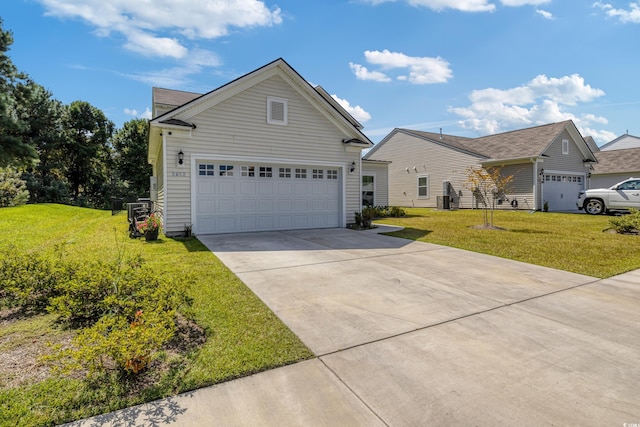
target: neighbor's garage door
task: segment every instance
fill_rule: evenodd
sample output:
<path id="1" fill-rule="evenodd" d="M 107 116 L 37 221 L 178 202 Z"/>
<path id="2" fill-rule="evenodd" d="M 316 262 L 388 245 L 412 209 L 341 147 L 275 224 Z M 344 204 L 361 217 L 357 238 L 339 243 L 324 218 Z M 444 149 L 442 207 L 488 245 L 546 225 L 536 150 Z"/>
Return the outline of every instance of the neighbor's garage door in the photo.
<path id="1" fill-rule="evenodd" d="M 254 164 L 242 164 L 230 162 L 212 162 L 197 163 L 196 218 L 196 231 L 201 234 L 315 228 L 340 227 L 341 176 L 339 168 L 298 165 Z"/>
<path id="2" fill-rule="evenodd" d="M 543 198 L 548 204 L 549 211 L 566 211 L 577 210 L 576 202 L 579 192 L 584 189 L 584 180 L 582 175 L 560 174 L 545 174 L 545 180 L 543 188 Z"/>

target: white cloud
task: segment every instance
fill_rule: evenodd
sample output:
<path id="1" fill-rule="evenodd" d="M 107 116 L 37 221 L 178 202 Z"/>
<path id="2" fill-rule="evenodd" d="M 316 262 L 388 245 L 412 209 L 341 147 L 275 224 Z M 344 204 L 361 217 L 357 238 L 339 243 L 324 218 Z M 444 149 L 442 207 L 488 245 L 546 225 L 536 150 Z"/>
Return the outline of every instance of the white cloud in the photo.
<path id="1" fill-rule="evenodd" d="M 454 9 L 467 12 L 490 12 L 495 10 L 495 5 L 484 0 L 408 0 L 408 3 L 413 6 L 426 7 L 438 11 L 446 9 Z"/>
<path id="2" fill-rule="evenodd" d="M 405 0 L 406 3 L 416 7 L 425 7 L 437 11 L 441 11 L 447 9 L 452 9 L 467 12 L 492 12 L 496 10 L 496 5 L 488 0 Z M 535 6 L 548 3 L 552 0 L 501 0 L 501 4 L 505 6 L 524 6 L 531 5 Z M 399 0 L 361 0 L 361 1 L 375 6 L 381 4 L 389 2 L 395 2 Z"/>
<path id="3" fill-rule="evenodd" d="M 503 89 L 490 88 L 473 91 L 469 97 L 471 104 L 465 107 L 450 107 L 449 111 L 464 119 L 458 123 L 464 127 L 475 131 L 481 134 L 491 134 L 500 132 L 508 129 L 557 122 L 567 120 L 573 120 L 579 128 L 589 129 L 589 134 L 598 139 L 597 135 L 606 135 L 607 131 L 594 131 L 588 126 L 608 123 L 606 118 L 589 114 L 584 114 L 577 116 L 567 110 L 567 107 L 588 102 L 605 95 L 604 91 L 592 87 L 584 82 L 581 76 L 575 74 L 558 78 L 550 78 L 544 75 L 540 75 L 523 85 L 515 88 Z"/>
<path id="4" fill-rule="evenodd" d="M 599 2 L 597 2 L 592 5 L 605 11 L 606 15 L 617 18 L 624 23 L 640 23 L 640 3 L 634 2 L 629 3 L 629 9 L 616 9 L 610 4 Z"/>
<path id="5" fill-rule="evenodd" d="M 552 0 L 501 0 L 501 3 L 506 6 L 517 6 L 534 5 L 534 6 L 548 3 Z"/>
<path id="6" fill-rule="evenodd" d="M 132 116 L 136 118 L 140 118 L 151 119 L 152 115 L 151 110 L 147 107 L 143 113 L 141 114 L 135 109 L 124 108 L 124 114 Z"/>
<path id="7" fill-rule="evenodd" d="M 365 67 L 359 64 L 351 63 L 350 61 L 349 65 L 351 69 L 352 69 L 358 80 L 371 80 L 381 82 L 388 82 L 392 80 L 389 77 L 383 73 L 376 71 L 370 71 Z"/>
<path id="8" fill-rule="evenodd" d="M 194 49 L 187 57 L 182 60 L 180 66 L 163 69 L 145 73 L 121 74 L 125 77 L 151 85 L 159 87 L 172 88 L 187 87 L 191 83 L 189 76 L 198 74 L 203 71 L 206 67 L 215 67 L 221 65 L 221 62 L 217 55 L 212 52 L 200 49 Z"/>
<path id="9" fill-rule="evenodd" d="M 337 95 L 333 94 L 330 96 L 360 123 L 364 123 L 371 119 L 371 115 L 360 106 L 358 105 L 352 107 L 347 100 L 339 98 Z"/>
<path id="10" fill-rule="evenodd" d="M 368 63 L 379 66 L 382 70 L 401 69 L 407 69 L 408 74 L 402 74 L 396 77 L 397 80 L 408 81 L 413 84 L 421 84 L 444 83 L 450 79 L 453 74 L 447 61 L 439 57 L 411 57 L 401 53 L 385 50 L 381 51 L 365 51 L 364 54 Z M 387 74 L 379 71 L 370 71 L 365 67 L 359 64 L 349 63 L 350 66 L 359 80 L 373 80 L 381 82 L 388 82 L 392 80 Z"/>
<path id="11" fill-rule="evenodd" d="M 120 0 L 37 0 L 45 6 L 48 15 L 64 18 L 78 18 L 95 27 L 96 33 L 101 36 L 107 36 L 113 32 L 122 34 L 126 40 L 124 46 L 130 50 L 152 56 L 181 58 L 186 56 L 187 48 L 175 37 L 167 37 L 163 34 L 179 35 L 187 39 L 211 39 L 227 35 L 230 27 L 239 27 L 269 26 L 282 23 L 280 8 L 269 9 L 261 0 L 166 0 L 142 1 Z"/>
<path id="12" fill-rule="evenodd" d="M 549 20 L 553 20 L 555 19 L 552 13 L 544 10 L 538 9 L 537 8 L 536 13 L 537 13 L 544 17 L 544 18 Z"/>
<path id="13" fill-rule="evenodd" d="M 593 137 L 596 142 L 606 143 L 618 137 L 615 133 L 608 131 L 602 130 L 598 130 L 587 127 L 582 127 L 578 126 L 579 131 L 584 137 L 589 136 Z"/>

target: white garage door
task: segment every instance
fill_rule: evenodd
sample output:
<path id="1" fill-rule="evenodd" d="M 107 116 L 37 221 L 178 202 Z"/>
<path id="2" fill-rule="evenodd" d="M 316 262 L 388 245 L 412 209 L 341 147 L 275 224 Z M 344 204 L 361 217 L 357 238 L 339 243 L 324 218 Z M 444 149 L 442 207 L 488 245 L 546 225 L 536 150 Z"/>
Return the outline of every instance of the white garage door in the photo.
<path id="1" fill-rule="evenodd" d="M 577 210 L 576 202 L 579 192 L 584 189 L 584 179 L 583 175 L 562 174 L 545 174 L 545 180 L 543 188 L 543 200 L 548 202 L 549 211 L 568 211 Z"/>
<path id="2" fill-rule="evenodd" d="M 339 168 L 301 165 L 255 164 L 240 164 L 236 162 L 203 161 L 197 163 L 196 192 L 196 231 L 201 234 L 336 227 L 340 226 L 341 177 Z"/>

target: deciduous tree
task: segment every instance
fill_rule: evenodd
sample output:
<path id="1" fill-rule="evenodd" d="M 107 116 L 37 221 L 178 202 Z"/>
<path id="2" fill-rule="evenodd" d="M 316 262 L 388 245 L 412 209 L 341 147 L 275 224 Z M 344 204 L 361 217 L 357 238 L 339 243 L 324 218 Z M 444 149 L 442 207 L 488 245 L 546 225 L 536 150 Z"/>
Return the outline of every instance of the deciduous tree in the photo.
<path id="1" fill-rule="evenodd" d="M 513 175 L 503 176 L 499 167 L 490 167 L 486 168 L 474 166 L 471 166 L 466 169 L 466 174 L 467 178 L 464 187 L 471 190 L 477 202 L 481 204 L 483 212 L 484 228 L 494 228 L 493 220 L 496 201 L 506 196 L 510 191 L 513 179 Z"/>

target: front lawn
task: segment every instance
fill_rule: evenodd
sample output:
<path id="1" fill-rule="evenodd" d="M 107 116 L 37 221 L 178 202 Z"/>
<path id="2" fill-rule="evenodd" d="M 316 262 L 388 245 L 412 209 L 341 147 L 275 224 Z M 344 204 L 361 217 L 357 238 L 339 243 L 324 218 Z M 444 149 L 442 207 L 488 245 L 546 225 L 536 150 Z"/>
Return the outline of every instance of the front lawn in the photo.
<path id="1" fill-rule="evenodd" d="M 471 227 L 483 224 L 482 210 L 439 211 L 432 209 L 407 209 L 407 216 L 403 218 L 389 218 L 376 221 L 376 223 L 404 226 L 404 230 L 390 234 L 394 236 L 449 246 L 597 277 L 604 278 L 640 268 L 640 236 L 614 234 L 604 231 L 610 227 L 608 216 L 593 216 L 585 214 L 574 214 L 515 211 L 495 211 L 494 225 L 506 230 L 484 230 Z"/>
<path id="2" fill-rule="evenodd" d="M 21 316 L 7 310 L 0 311 L 0 409 L 0 426 L 27 426 L 60 424 L 194 389 L 310 358 L 312 354 L 299 340 L 251 291 L 196 239 L 170 239 L 161 234 L 158 242 L 146 242 L 142 239 L 128 239 L 126 213 L 113 216 L 108 212 L 51 204 L 0 209 L 0 250 L 13 245 L 15 252 L 61 252 L 77 261 L 114 260 L 122 250 L 129 256 L 139 255 L 161 275 L 178 280 L 192 276 L 196 284 L 190 289 L 193 302 L 192 317 L 204 331 L 206 339 L 203 345 L 165 355 L 163 369 L 141 374 L 141 379 L 134 380 L 114 373 L 89 382 L 81 376 L 52 376 L 35 357 L 48 351 L 47 342 L 69 340 L 75 332 L 56 325 L 52 315 Z"/>

